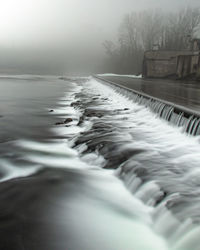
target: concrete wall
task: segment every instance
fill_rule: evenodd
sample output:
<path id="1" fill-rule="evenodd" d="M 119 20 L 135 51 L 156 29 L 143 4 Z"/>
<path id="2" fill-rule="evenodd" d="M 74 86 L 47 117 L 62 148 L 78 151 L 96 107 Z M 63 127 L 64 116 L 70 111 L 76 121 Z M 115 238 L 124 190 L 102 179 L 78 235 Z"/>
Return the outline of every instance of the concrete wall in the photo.
<path id="1" fill-rule="evenodd" d="M 200 65 L 199 63 L 196 76 L 199 81 L 200 79 Z"/>
<path id="2" fill-rule="evenodd" d="M 192 55 L 191 64 L 191 74 L 195 74 L 197 72 L 199 65 L 199 55 L 194 55 L 193 57 Z"/>
<path id="3" fill-rule="evenodd" d="M 200 60 L 199 51 L 163 51 L 159 50 L 157 51 L 149 51 L 145 52 L 143 66 L 143 75 L 144 77 L 155 78 L 165 78 L 173 76 L 175 77 L 182 78 L 190 76 L 190 75 L 195 76 L 199 70 L 200 64 Z"/>
<path id="4" fill-rule="evenodd" d="M 153 60 L 151 59 L 146 61 L 147 65 L 147 68 L 146 77 L 155 77 L 155 78 L 171 76 L 176 74 L 176 69 L 177 59 L 175 58 L 173 58 L 169 60 Z"/>
<path id="5" fill-rule="evenodd" d="M 191 74 L 191 66 L 192 56 L 190 56 L 180 55 L 179 57 L 178 55 L 177 70 L 177 75 L 179 78 L 183 78 Z"/>
<path id="6" fill-rule="evenodd" d="M 177 62 L 177 56 L 179 52 L 177 51 L 147 51 L 146 53 L 145 51 L 144 60 L 143 75 L 146 77 L 156 78 L 160 78 L 172 76 L 176 74 Z"/>

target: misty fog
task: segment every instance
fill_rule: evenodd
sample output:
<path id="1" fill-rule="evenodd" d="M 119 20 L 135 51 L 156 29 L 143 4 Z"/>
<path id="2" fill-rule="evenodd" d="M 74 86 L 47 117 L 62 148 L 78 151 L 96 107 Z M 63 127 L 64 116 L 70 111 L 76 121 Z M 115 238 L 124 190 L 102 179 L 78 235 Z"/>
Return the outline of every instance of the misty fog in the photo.
<path id="1" fill-rule="evenodd" d="M 89 0 L 59 0 L 55 1 L 39 0 L 0 0 L 0 28 L 1 32 L 0 47 L 0 73 L 21 74 L 85 74 L 105 72 L 104 58 L 106 57 L 105 51 L 103 44 L 105 40 L 109 40 L 116 41 L 119 27 L 124 15 L 132 12 L 150 9 L 156 9 L 162 11 L 174 11 L 183 8 L 200 6 L 199 0 L 142 0 L 138 1 L 134 0 L 103 0 L 99 1 Z"/>

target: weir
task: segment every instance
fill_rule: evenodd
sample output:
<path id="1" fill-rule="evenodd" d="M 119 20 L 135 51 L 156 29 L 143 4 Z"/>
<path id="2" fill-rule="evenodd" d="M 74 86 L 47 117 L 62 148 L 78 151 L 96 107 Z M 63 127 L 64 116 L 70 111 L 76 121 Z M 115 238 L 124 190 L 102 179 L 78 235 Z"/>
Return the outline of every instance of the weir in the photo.
<path id="1" fill-rule="evenodd" d="M 118 92 L 123 95 L 135 102 L 146 107 L 150 108 L 150 110 L 157 114 L 160 118 L 164 119 L 175 126 L 182 127 L 184 132 L 194 136 L 200 135 L 200 113 L 197 112 L 185 107 L 154 97 L 137 91 L 121 85 L 109 80 L 103 78 L 96 75 L 92 76 L 97 80 L 104 84 L 107 84 L 113 88 Z"/>

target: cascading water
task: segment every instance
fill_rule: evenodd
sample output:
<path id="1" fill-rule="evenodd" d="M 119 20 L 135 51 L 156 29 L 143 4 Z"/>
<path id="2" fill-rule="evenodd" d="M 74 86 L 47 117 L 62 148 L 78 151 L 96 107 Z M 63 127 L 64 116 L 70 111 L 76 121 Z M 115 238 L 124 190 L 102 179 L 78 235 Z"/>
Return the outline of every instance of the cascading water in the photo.
<path id="1" fill-rule="evenodd" d="M 200 206 L 199 193 L 199 185 L 200 173 L 198 169 L 200 156 L 199 149 L 199 138 L 187 137 L 183 132 L 182 128 L 171 127 L 165 122 L 160 120 L 150 112 L 142 105 L 147 101 L 142 97 L 135 96 L 135 100 L 126 98 L 129 94 L 128 92 L 124 99 L 124 92 L 101 84 L 91 79 L 87 84 L 85 82 L 83 91 L 77 97 L 79 101 L 73 105 L 83 112 L 82 121 L 91 121 L 93 124 L 89 131 L 82 132 L 77 138 L 72 140 L 72 145 L 76 148 L 80 148 L 80 144 L 85 146 L 81 149 L 82 159 L 88 161 L 88 155 L 95 153 L 104 157 L 105 161 L 101 165 L 105 168 L 112 168 L 116 169 L 114 173 L 123 181 L 125 185 L 136 198 L 140 200 L 151 209 L 153 230 L 168 240 L 169 249 L 199 249 L 199 241 L 198 236 L 200 232 L 199 221 L 200 215 L 198 208 Z M 152 102 L 148 100 L 156 111 L 162 113 L 162 117 L 168 120 L 173 117 L 175 123 L 184 125 L 183 120 L 183 113 L 177 116 L 172 115 L 174 108 L 165 106 L 161 103 Z M 191 129 L 191 125 L 192 117 L 188 122 L 187 126 Z M 140 99 L 140 104 L 136 100 Z"/>
<path id="2" fill-rule="evenodd" d="M 135 102 L 149 108 L 163 119 L 164 119 L 173 124 L 179 127 L 183 127 L 185 132 L 192 135 L 200 135 L 200 115 L 195 112 L 192 111 L 168 102 L 163 101 L 153 97 L 132 90 L 110 81 L 103 79 L 99 76 L 95 76 L 95 78 L 99 81 L 104 84 L 108 84 L 111 86 L 118 92 L 129 98 Z"/>
<path id="3" fill-rule="evenodd" d="M 63 79 L 62 85 L 67 85 L 66 91 L 59 98 L 51 93 L 48 99 L 54 99 L 54 106 L 45 107 L 43 111 L 39 110 L 39 115 L 34 113 L 34 117 L 43 117 L 48 112 L 48 120 L 53 123 L 48 128 L 48 136 L 43 135 L 42 139 L 35 139 L 36 135 L 33 127 L 32 135 L 27 136 L 28 129 L 22 131 L 19 138 L 13 140 L 7 139 L 0 144 L 0 202 L 0 231 L 1 235 L 0 244 L 0 249 L 59 250 L 66 249 L 79 250 L 152 250 L 198 250 L 200 243 L 199 237 L 200 231 L 200 190 L 199 186 L 200 176 L 199 166 L 200 162 L 199 143 L 199 137 L 186 136 L 181 127 L 173 127 L 146 108 L 147 100 L 141 96 L 135 96 L 134 102 L 131 95 L 127 90 L 126 97 L 117 89 L 98 82 L 92 78 L 83 79 L 79 78 Z M 175 116 L 171 107 L 164 104 L 148 100 L 155 112 L 181 126 L 185 124 L 185 115 L 181 113 Z M 198 121 L 192 118 L 187 121 L 187 130 L 193 133 L 198 129 Z M 48 111 L 53 107 L 53 112 Z M 65 123 L 66 118 L 70 123 Z M 52 88 L 58 85 L 52 84 Z"/>

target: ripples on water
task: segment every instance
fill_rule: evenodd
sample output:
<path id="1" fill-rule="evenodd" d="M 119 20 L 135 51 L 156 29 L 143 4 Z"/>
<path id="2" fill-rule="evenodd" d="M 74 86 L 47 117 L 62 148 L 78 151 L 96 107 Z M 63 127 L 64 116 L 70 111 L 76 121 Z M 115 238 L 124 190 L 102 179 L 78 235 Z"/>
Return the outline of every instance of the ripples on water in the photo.
<path id="1" fill-rule="evenodd" d="M 76 78 L 63 81 L 50 78 L 44 79 L 38 78 L 34 80 L 38 86 L 33 85 L 33 79 L 17 79 L 31 85 L 30 90 L 35 89 L 37 95 L 33 96 L 25 116 L 23 108 L 30 100 L 16 100 L 17 106 L 22 108 L 17 109 L 20 119 L 14 121 L 12 115 L 6 120 L 6 109 L 0 107 L 0 118 L 1 129 L 7 132 L 6 136 L 0 133 L 2 141 L 0 145 L 1 166 L 0 171 L 0 231 L 1 235 L 0 244 L 0 249 L 23 249 L 60 250 L 64 249 L 77 250 L 130 250 L 135 249 L 140 250 L 171 249 L 178 250 L 199 249 L 200 242 L 199 237 L 200 174 L 199 167 L 200 158 L 199 145 L 199 137 L 192 137 L 182 133 L 181 128 L 176 128 L 159 119 L 147 109 L 134 103 L 117 93 L 112 88 L 103 85 L 90 78 L 86 79 Z M 63 122 L 66 118 L 72 118 L 72 122 L 55 126 L 55 122 Z M 37 90 L 40 87 L 45 89 L 49 86 L 48 93 L 38 94 Z M 14 109 L 10 104 L 10 114 Z M 18 126 L 23 122 L 22 130 Z M 15 126 L 20 133 L 16 134 Z M 53 108 L 53 112 L 48 111 Z M 4 126 L 9 125 L 9 129 Z"/>

